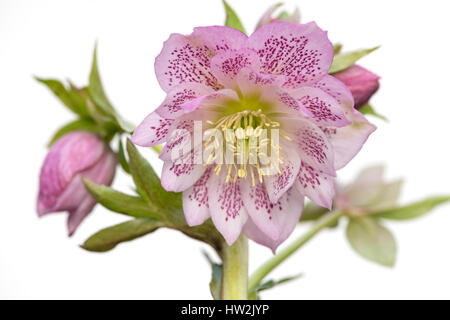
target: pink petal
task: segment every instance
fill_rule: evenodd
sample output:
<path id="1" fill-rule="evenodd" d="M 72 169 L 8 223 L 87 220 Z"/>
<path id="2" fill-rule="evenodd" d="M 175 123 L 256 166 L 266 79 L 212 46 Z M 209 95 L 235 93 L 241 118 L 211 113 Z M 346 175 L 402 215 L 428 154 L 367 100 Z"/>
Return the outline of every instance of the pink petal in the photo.
<path id="1" fill-rule="evenodd" d="M 313 115 L 309 109 L 289 92 L 280 89 L 276 92 L 277 96 L 274 100 L 277 102 L 278 110 L 283 113 L 293 114 L 294 115 L 303 117 L 304 116 L 309 117 L 313 117 Z"/>
<path id="2" fill-rule="evenodd" d="M 211 215 L 210 214 L 209 204 L 208 197 L 208 182 L 210 178 L 213 173 L 213 168 L 211 167 L 206 170 L 201 178 L 190 188 L 183 192 L 183 208 L 185 217 L 187 222 L 189 226 L 195 226 L 203 224 Z"/>
<path id="3" fill-rule="evenodd" d="M 340 104 L 343 109 L 351 108 L 354 104 L 354 100 L 352 94 L 346 85 L 338 79 L 329 75 L 325 75 L 321 80 L 314 84 L 314 87 L 320 89 L 337 100 Z"/>
<path id="4" fill-rule="evenodd" d="M 300 170 L 297 177 L 297 182 L 295 186 L 297 187 L 301 194 L 305 195 L 312 201 L 318 205 L 327 208 L 331 211 L 332 207 L 334 194 L 334 178 L 322 172 L 315 169 L 311 166 L 304 162 L 302 162 Z"/>
<path id="5" fill-rule="evenodd" d="M 312 118 L 317 124 L 321 125 L 339 127 L 348 126 L 351 122 L 346 117 L 343 109 L 339 102 L 331 96 L 320 89 L 309 87 L 301 87 L 291 92 L 291 95 L 295 97 L 309 112 L 312 116 Z"/>
<path id="6" fill-rule="evenodd" d="M 303 207 L 303 196 L 294 188 L 289 189 L 275 204 L 270 202 L 269 196 L 262 184 L 258 184 L 253 188 L 250 183 L 244 183 L 242 197 L 246 208 L 250 218 L 260 231 L 273 241 L 272 250 L 280 244 L 291 234 L 299 220 Z M 262 237 L 253 234 L 256 242 Z M 252 233 L 246 235 L 253 239 Z"/>
<path id="7" fill-rule="evenodd" d="M 247 212 L 244 206 L 241 195 L 242 182 L 239 178 L 237 182 L 225 182 L 226 175 L 225 168 L 222 168 L 221 173 L 217 175 L 213 173 L 208 184 L 208 194 L 209 206 L 212 220 L 217 229 L 224 237 L 228 245 L 232 245 L 239 236 L 244 225 L 248 218 Z"/>
<path id="8" fill-rule="evenodd" d="M 211 69 L 214 76 L 218 79 L 219 83 L 227 87 L 235 87 L 236 84 L 235 79 L 239 72 L 244 68 L 250 67 L 253 69 L 258 70 L 260 65 L 257 53 L 251 49 L 241 49 L 239 50 L 232 50 L 224 51 L 218 54 L 211 59 Z"/>
<path id="9" fill-rule="evenodd" d="M 326 136 L 327 136 L 333 147 L 335 155 L 335 160 L 334 165 L 337 170 L 342 168 L 355 157 L 369 137 L 377 128 L 372 124 L 359 112 L 353 108 L 348 108 L 346 112 L 346 117 L 352 121 L 351 125 L 341 128 L 326 127 L 322 129 Z"/>
<path id="10" fill-rule="evenodd" d="M 300 159 L 297 152 L 295 150 L 290 144 L 287 143 L 282 146 L 280 153 L 283 162 L 280 166 L 281 175 L 278 173 L 264 177 L 264 181 L 265 185 L 269 198 L 272 203 L 276 203 L 285 192 L 291 188 L 294 183 L 299 172 L 300 166 Z"/>
<path id="11" fill-rule="evenodd" d="M 68 234 L 69 237 L 73 235 L 81 223 L 86 217 L 93 209 L 96 204 L 96 201 L 90 196 L 84 199 L 74 211 L 70 212 L 67 220 Z"/>
<path id="12" fill-rule="evenodd" d="M 297 151 L 298 151 L 301 159 L 320 171 L 332 176 L 336 176 L 334 165 L 334 151 L 332 146 L 324 132 L 316 125 L 309 120 L 301 119 L 277 118 L 281 123 L 281 128 L 285 130 L 288 136 L 292 139 Z"/>
<path id="13" fill-rule="evenodd" d="M 165 141 L 170 127 L 174 121 L 173 119 L 167 119 L 162 117 L 155 111 L 148 115 L 142 122 L 134 131 L 131 140 L 134 144 L 141 146 L 148 147 L 160 144 Z"/>
<path id="14" fill-rule="evenodd" d="M 219 85 L 215 76 L 211 73 L 210 66 L 210 60 L 215 54 L 232 49 L 239 49 L 245 44 L 247 37 L 241 32 L 233 28 L 217 26 L 211 27 L 203 27 L 195 28 L 193 34 L 186 36 L 173 33 L 165 43 L 161 52 L 156 59 L 155 64 L 155 72 L 162 89 L 168 92 L 171 88 L 176 86 L 181 83 L 187 83 L 192 82 L 201 83 L 215 90 L 219 89 Z"/>
<path id="15" fill-rule="evenodd" d="M 194 99 L 208 94 L 214 90 L 202 84 L 198 83 L 184 83 L 175 87 L 169 91 L 165 100 L 156 110 L 157 113 L 164 118 L 173 119 L 177 118 L 185 112 L 181 106 L 185 103 Z"/>
<path id="16" fill-rule="evenodd" d="M 262 72 L 273 74 L 284 74 L 288 79 L 284 85 L 291 87 L 297 87 L 304 84 L 316 82 L 326 75 L 331 65 L 333 58 L 333 47 L 327 36 L 327 33 L 323 31 L 313 22 L 305 24 L 299 24 L 284 22 L 275 22 L 261 27 L 250 36 L 248 42 L 248 47 L 256 50 L 260 58 Z"/>
<path id="17" fill-rule="evenodd" d="M 222 90 L 215 91 L 192 100 L 185 103 L 181 106 L 183 110 L 187 112 L 191 112 L 196 110 L 201 107 L 204 107 L 201 109 L 208 109 L 213 107 L 217 107 L 222 108 L 225 106 L 227 101 L 232 100 L 239 101 L 239 97 L 235 91 L 230 89 L 220 89 Z"/>
<path id="18" fill-rule="evenodd" d="M 238 86 L 243 95 L 245 96 L 264 93 L 268 91 L 277 91 L 280 86 L 286 81 L 286 77 L 282 75 L 277 75 L 261 73 L 250 68 L 243 68 L 237 76 L 237 80 Z"/>
<path id="19" fill-rule="evenodd" d="M 284 195 L 282 201 L 287 204 L 287 207 L 290 212 L 283 212 L 280 221 L 283 230 L 280 236 L 277 240 L 273 240 L 260 230 L 253 221 L 249 219 L 243 229 L 243 231 L 248 238 L 271 249 L 274 254 L 279 245 L 283 243 L 293 232 L 300 219 L 303 208 L 304 197 L 293 188 Z"/>
<path id="20" fill-rule="evenodd" d="M 194 136 L 194 121 L 192 120 L 177 119 L 171 127 L 167 136 L 167 141 L 158 157 L 164 161 L 173 161 L 177 160 L 185 154 L 190 153 L 193 147 L 193 143 L 192 140 Z"/>
<path id="21" fill-rule="evenodd" d="M 200 150 L 195 150 L 173 162 L 171 161 L 165 161 L 163 167 L 161 177 L 161 183 L 163 187 L 166 191 L 176 192 L 180 192 L 184 191 L 193 186 L 196 181 L 202 176 L 206 168 L 203 164 L 195 164 L 194 160 L 195 156 L 194 153 Z"/>
<path id="22" fill-rule="evenodd" d="M 75 195 L 69 191 L 65 192 L 64 196 L 61 197 L 60 202 L 61 209 L 64 203 L 64 210 L 69 210 L 68 227 L 69 236 L 71 236 L 79 225 L 92 210 L 96 203 L 96 202 L 83 186 L 82 178 L 86 178 L 99 185 L 111 185 L 114 178 L 118 160 L 116 155 L 109 150 L 107 150 L 96 165 L 80 173 L 71 183 L 72 190 L 74 189 L 78 190 Z M 76 202 L 77 195 L 84 197 Z"/>

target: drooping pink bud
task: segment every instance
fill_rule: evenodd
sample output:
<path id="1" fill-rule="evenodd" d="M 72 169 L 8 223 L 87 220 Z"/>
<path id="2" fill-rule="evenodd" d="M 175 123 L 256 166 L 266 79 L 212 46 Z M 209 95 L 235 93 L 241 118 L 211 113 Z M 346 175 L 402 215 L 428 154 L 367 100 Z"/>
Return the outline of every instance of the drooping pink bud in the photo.
<path id="1" fill-rule="evenodd" d="M 355 108 L 357 109 L 361 107 L 367 103 L 375 92 L 379 89 L 379 81 L 380 77 L 368 70 L 358 65 L 354 65 L 349 68 L 332 75 L 342 81 L 350 90 L 354 98 L 355 102 Z"/>
<path id="2" fill-rule="evenodd" d="M 68 232 L 70 237 L 82 221 L 92 210 L 96 203 L 83 184 L 83 178 L 89 179 L 97 184 L 110 185 L 114 177 L 117 163 L 117 157 L 97 135 L 91 133 L 79 131 L 75 131 L 65 135 L 54 144 L 47 155 L 41 169 L 37 211 L 40 217 L 48 213 L 65 211 L 69 212 L 68 221 Z"/>

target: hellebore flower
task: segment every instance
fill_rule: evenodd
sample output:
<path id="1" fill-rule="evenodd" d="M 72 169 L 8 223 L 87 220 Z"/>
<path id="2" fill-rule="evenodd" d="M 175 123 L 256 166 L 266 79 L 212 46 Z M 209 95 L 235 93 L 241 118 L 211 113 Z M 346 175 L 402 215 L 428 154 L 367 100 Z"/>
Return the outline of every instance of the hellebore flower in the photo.
<path id="1" fill-rule="evenodd" d="M 80 131 L 75 131 L 65 135 L 56 142 L 51 148 L 45 159 L 41 170 L 39 192 L 37 204 L 37 211 L 39 216 L 54 212 L 68 211 L 68 233 L 70 237 L 82 221 L 92 210 L 96 202 L 85 188 L 82 179 L 86 178 L 98 184 L 110 185 L 114 177 L 117 163 L 117 157 L 97 135 Z"/>
<path id="2" fill-rule="evenodd" d="M 274 12 L 281 6 L 282 6 L 282 2 L 277 4 L 273 5 L 267 9 L 267 10 L 261 17 L 257 24 L 256 29 L 258 29 L 264 25 L 274 22 L 280 22 L 280 21 L 296 23 L 300 23 L 300 12 L 298 8 L 296 8 L 292 14 L 286 13 L 288 12 L 283 12 L 277 17 L 273 17 Z"/>
<path id="3" fill-rule="evenodd" d="M 375 166 L 364 169 L 352 183 L 345 186 L 336 186 L 335 208 L 354 216 L 365 215 L 384 210 L 390 209 L 396 207 L 403 183 L 402 179 L 390 182 L 386 182 L 383 178 L 385 169 L 383 166 Z"/>
<path id="4" fill-rule="evenodd" d="M 353 65 L 347 69 L 337 73 L 332 76 L 334 76 L 345 84 L 350 90 L 354 98 L 355 108 L 358 109 L 367 103 L 375 92 L 379 89 L 379 81 L 380 77 L 368 70 L 358 65 Z"/>
<path id="5" fill-rule="evenodd" d="M 187 223 L 192 226 L 199 225 L 210 217 L 229 245 L 233 243 L 243 231 L 249 238 L 274 250 L 290 235 L 300 218 L 305 196 L 321 206 L 331 208 L 334 191 L 333 181 L 337 170 L 343 167 L 357 154 L 368 137 L 376 129 L 353 106 L 353 97 L 345 85 L 327 73 L 333 59 L 333 47 L 326 34 L 313 22 L 306 24 L 276 22 L 263 26 L 249 37 L 235 29 L 218 26 L 195 28 L 191 35 L 172 34 L 165 44 L 155 63 L 155 72 L 161 87 L 167 94 L 166 100 L 137 127 L 132 137 L 134 143 L 141 146 L 151 146 L 166 142 L 160 156 L 164 163 L 161 178 L 162 185 L 167 191 L 183 192 L 183 206 Z M 215 153 L 200 164 L 195 160 L 199 155 L 198 143 L 191 143 L 196 121 L 201 121 L 205 139 L 205 152 L 215 146 L 208 134 L 212 132 L 223 132 L 226 140 L 225 152 L 231 151 L 238 156 L 245 154 L 239 163 L 217 163 Z M 259 155 L 268 143 L 276 157 L 269 161 L 251 161 L 251 148 Z M 279 130 L 279 149 L 270 142 L 276 136 L 274 128 Z M 173 151 L 181 148 L 190 151 L 177 157 Z M 270 130 L 270 136 L 261 140 L 263 130 Z"/>

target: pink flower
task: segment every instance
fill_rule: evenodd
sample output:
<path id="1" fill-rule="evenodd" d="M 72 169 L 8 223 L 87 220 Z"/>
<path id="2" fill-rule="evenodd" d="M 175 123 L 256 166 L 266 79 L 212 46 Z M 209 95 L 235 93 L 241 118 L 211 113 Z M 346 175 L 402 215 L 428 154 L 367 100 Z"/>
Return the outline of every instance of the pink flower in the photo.
<path id="1" fill-rule="evenodd" d="M 274 22 L 280 22 L 280 21 L 296 23 L 300 23 L 300 13 L 297 7 L 294 12 L 291 14 L 289 14 L 285 12 L 280 15 L 277 17 L 273 17 L 274 14 L 277 9 L 282 6 L 282 3 L 278 3 L 274 5 L 273 5 L 267 9 L 267 10 L 261 17 L 257 24 L 256 29 L 258 29 L 264 25 Z"/>
<path id="2" fill-rule="evenodd" d="M 78 131 L 74 131 L 60 138 L 51 148 L 42 166 L 40 176 L 40 185 L 37 206 L 37 211 L 39 216 L 54 212 L 68 211 L 68 232 L 70 237 L 82 221 L 92 210 L 96 203 L 84 186 L 82 179 L 86 178 L 98 184 L 110 185 L 114 177 L 117 161 L 117 157 L 99 137 L 90 133 Z"/>
<path id="3" fill-rule="evenodd" d="M 402 180 L 386 181 L 384 177 L 385 168 L 381 165 L 366 168 L 360 172 L 356 179 L 350 184 L 343 186 L 338 185 L 336 188 L 335 208 L 354 216 L 363 215 L 367 215 L 372 213 L 390 209 L 397 206 L 397 201 L 400 195 L 403 182 Z"/>
<path id="4" fill-rule="evenodd" d="M 166 142 L 160 157 L 164 162 L 161 178 L 162 185 L 167 191 L 183 192 L 183 207 L 187 222 L 190 226 L 200 225 L 210 217 L 229 245 L 233 243 L 242 231 L 250 238 L 275 250 L 293 231 L 300 217 L 305 196 L 320 205 L 331 208 L 334 191 L 333 181 L 337 170 L 346 165 L 358 152 L 375 127 L 353 108 L 353 97 L 345 85 L 327 73 L 333 59 L 333 47 L 326 34 L 315 23 L 301 24 L 274 22 L 260 28 L 249 37 L 233 28 L 217 26 L 195 28 L 191 35 L 172 34 L 165 44 L 155 63 L 155 70 L 160 85 L 167 94 L 165 101 L 136 128 L 131 141 L 138 145 L 151 146 Z M 246 157 L 243 165 L 212 163 L 208 158 L 204 164 L 196 164 L 189 160 L 198 156 L 196 146 L 192 145 L 190 137 L 194 131 L 194 120 L 202 120 L 204 132 L 214 129 L 225 132 L 232 130 L 247 142 L 243 145 L 248 151 L 250 138 L 259 136 L 262 129 L 278 128 L 280 138 L 279 167 L 276 174 L 269 174 L 261 169 L 262 163 L 251 164 Z M 181 146 L 191 152 L 176 159 L 171 158 L 171 151 Z M 263 148 L 264 140 L 259 139 L 257 149 Z M 205 144 L 207 150 L 212 144 L 208 139 Z M 183 129 L 190 134 L 178 134 Z"/>
<path id="5" fill-rule="evenodd" d="M 355 108 L 359 109 L 361 107 L 366 104 L 379 88 L 379 81 L 380 77 L 368 70 L 358 65 L 354 65 L 349 68 L 333 75 L 343 82 L 350 90 L 354 98 L 355 104 Z"/>

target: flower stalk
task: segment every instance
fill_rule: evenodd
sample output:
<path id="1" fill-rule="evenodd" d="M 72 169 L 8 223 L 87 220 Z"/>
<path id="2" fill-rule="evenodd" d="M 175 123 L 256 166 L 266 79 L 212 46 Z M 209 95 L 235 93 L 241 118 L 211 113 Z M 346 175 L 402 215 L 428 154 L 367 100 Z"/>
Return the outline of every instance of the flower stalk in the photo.
<path id="1" fill-rule="evenodd" d="M 248 300 L 248 240 L 242 233 L 232 246 L 225 245 L 223 249 L 223 253 L 222 257 L 223 261 L 223 273 L 221 293 L 221 300 Z"/>
<path id="2" fill-rule="evenodd" d="M 268 260 L 255 271 L 251 276 L 249 280 L 249 292 L 252 292 L 258 285 L 267 275 L 299 249 L 317 234 L 322 230 L 336 223 L 343 214 L 342 212 L 338 211 L 333 211 L 326 214 L 318 220 L 314 226 L 306 233 Z"/>

